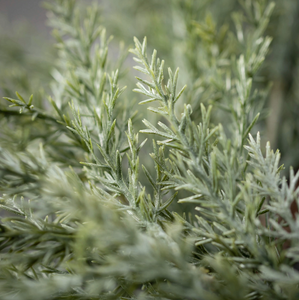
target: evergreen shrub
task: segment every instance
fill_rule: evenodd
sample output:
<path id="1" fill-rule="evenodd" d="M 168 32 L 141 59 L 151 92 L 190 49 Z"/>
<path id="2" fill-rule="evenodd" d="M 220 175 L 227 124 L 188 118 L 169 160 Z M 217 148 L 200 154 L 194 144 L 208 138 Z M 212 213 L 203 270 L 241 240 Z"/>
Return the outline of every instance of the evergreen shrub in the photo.
<path id="1" fill-rule="evenodd" d="M 172 10 L 173 20 L 169 27 L 161 28 L 158 16 L 146 25 L 154 28 L 148 42 L 160 40 L 161 49 L 173 67 L 169 69 L 156 50 L 148 50 L 146 38 L 135 38 L 128 60 L 125 46 L 116 47 L 103 26 L 99 6 L 73 0 L 51 0 L 46 3 L 57 49 L 33 66 L 24 59 L 17 63 L 12 56 L 10 65 L 2 61 L 1 92 L 6 94 L 0 106 L 1 121 L 0 140 L 0 300 L 65 299 L 199 299 L 205 300 L 278 299 L 299 299 L 299 274 L 296 268 L 299 261 L 299 222 L 290 206 L 299 203 L 297 183 L 299 174 L 291 168 L 281 176 L 280 152 L 273 151 L 262 135 L 267 111 L 265 104 L 271 85 L 264 62 L 271 45 L 271 38 L 266 34 L 274 3 L 264 0 L 230 1 L 233 12 L 225 15 L 215 14 L 215 1 L 139 1 L 151 15 L 150 5 L 162 5 L 161 10 Z M 123 84 L 130 86 L 133 80 L 131 74 L 136 74 L 137 86 L 132 94 Z M 3 72 L 16 63 L 14 76 Z M 131 72 L 133 56 L 136 71 Z M 12 96 L 12 89 L 18 89 L 16 96 Z M 9 53 L 9 47 L 0 51 Z"/>

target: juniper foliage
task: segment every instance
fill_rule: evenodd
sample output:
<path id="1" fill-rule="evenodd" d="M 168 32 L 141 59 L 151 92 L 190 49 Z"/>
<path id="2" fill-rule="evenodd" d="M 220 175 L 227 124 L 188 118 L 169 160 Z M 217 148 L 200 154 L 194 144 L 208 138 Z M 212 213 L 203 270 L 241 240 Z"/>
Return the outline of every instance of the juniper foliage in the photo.
<path id="1" fill-rule="evenodd" d="M 15 98 L 7 97 L 1 105 L 1 143 L 0 154 L 1 210 L 8 212 L 1 218 L 0 229 L 0 299 L 202 299 L 206 300 L 243 299 L 298 299 L 299 274 L 294 267 L 298 262 L 299 221 L 292 215 L 291 204 L 294 200 L 299 206 L 297 185 L 299 174 L 290 169 L 289 182 L 281 174 L 280 153 L 272 151 L 269 143 L 262 150 L 260 133 L 256 132 L 257 124 L 267 93 L 267 85 L 260 85 L 261 69 L 272 39 L 264 34 L 275 5 L 265 0 L 243 2 L 243 9 L 233 14 L 234 27 L 217 27 L 210 15 L 203 22 L 193 21 L 194 39 L 186 40 L 186 49 L 193 49 L 199 36 L 202 47 L 199 53 L 191 51 L 186 54 L 185 63 L 191 68 L 179 79 L 179 69 L 165 71 L 164 60 L 159 59 L 156 49 L 149 55 L 146 37 L 142 42 L 135 37 L 135 47 L 131 51 L 137 64 L 134 69 L 143 74 L 137 77 L 137 94 L 140 100 L 157 119 L 149 117 L 131 103 L 131 96 L 121 85 L 122 67 L 126 54 L 121 48 L 117 60 L 108 56 L 110 39 L 100 21 L 99 6 L 81 7 L 74 1 L 53 0 L 46 4 L 56 40 L 58 61 L 53 65 L 51 91 L 47 104 L 36 102 L 34 95 L 27 99 L 17 92 Z M 174 202 L 187 204 L 185 214 L 174 211 Z M 214 106 L 204 107 L 199 96 L 210 99 Z M 173 4 L 174 11 L 189 1 L 179 1 Z M 143 118 L 143 129 L 138 132 L 139 119 Z"/>

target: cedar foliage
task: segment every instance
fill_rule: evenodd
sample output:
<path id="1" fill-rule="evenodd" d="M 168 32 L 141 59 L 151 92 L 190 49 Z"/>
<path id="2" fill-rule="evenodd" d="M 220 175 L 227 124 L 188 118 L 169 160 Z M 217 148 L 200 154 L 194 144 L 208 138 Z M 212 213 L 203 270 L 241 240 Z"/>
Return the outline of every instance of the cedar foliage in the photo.
<path id="1" fill-rule="evenodd" d="M 209 10 L 209 2 L 175 1 L 167 4 L 176 12 L 187 13 L 181 20 L 189 31 L 188 35 L 178 43 L 183 50 L 177 52 L 183 75 L 179 77 L 179 68 L 166 68 L 167 61 L 160 59 L 156 50 L 149 52 L 146 39 L 134 39 L 134 47 L 130 49 L 136 64 L 137 84 L 135 97 L 121 85 L 131 77 L 123 71 L 126 52 L 122 46 L 117 59 L 109 54 L 111 41 L 100 19 L 100 9 L 97 5 L 82 7 L 74 0 L 53 0 L 46 3 L 57 46 L 57 62 L 39 73 L 51 73 L 53 80 L 35 101 L 34 95 L 27 98 L 17 91 L 16 97 L 5 97 L 0 107 L 1 118 L 0 183 L 1 190 L 0 209 L 7 212 L 0 220 L 0 295 L 2 300 L 23 299 L 202 299 L 206 300 L 243 299 L 298 299 L 299 274 L 294 267 L 298 261 L 299 222 L 292 216 L 291 203 L 299 201 L 297 184 L 299 175 L 290 168 L 288 181 L 281 173 L 280 152 L 272 150 L 269 143 L 261 147 L 258 118 L 265 116 L 264 104 L 269 88 L 267 77 L 263 76 L 263 64 L 272 39 L 265 34 L 274 6 L 272 2 L 264 0 L 241 1 L 229 22 L 218 26 Z M 206 13 L 206 18 L 199 20 L 190 19 L 194 12 Z M 149 114 L 133 103 L 133 96 L 148 109 Z M 9 94 L 9 86 L 2 90 Z M 179 204 L 186 210 L 182 214 Z"/>

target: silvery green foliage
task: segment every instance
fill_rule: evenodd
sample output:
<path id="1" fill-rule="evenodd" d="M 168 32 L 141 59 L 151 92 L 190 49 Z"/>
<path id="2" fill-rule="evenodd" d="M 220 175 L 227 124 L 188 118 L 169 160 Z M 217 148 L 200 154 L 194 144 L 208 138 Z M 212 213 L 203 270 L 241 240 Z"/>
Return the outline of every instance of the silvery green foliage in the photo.
<path id="1" fill-rule="evenodd" d="M 298 221 L 293 218 L 290 208 L 291 203 L 298 200 L 297 182 L 299 175 L 290 170 L 290 183 L 280 176 L 279 152 L 273 152 L 268 143 L 264 154 L 261 144 L 260 134 L 250 135 L 259 117 L 260 100 L 264 92 L 258 90 L 255 81 L 272 39 L 263 35 L 274 5 L 265 1 L 247 1 L 245 9 L 254 11 L 257 26 L 250 27 L 243 25 L 242 13 L 233 14 L 237 29 L 229 34 L 243 45 L 237 54 L 227 49 L 223 68 L 215 64 L 204 66 L 200 79 L 205 81 L 205 72 L 210 71 L 210 92 L 215 93 L 215 85 L 223 92 L 215 105 L 231 120 L 228 124 L 214 124 L 213 114 L 218 108 L 199 106 L 191 92 L 197 93 L 195 88 L 188 91 L 179 81 L 179 69 L 164 71 L 164 61 L 159 59 L 155 50 L 149 59 L 146 38 L 142 43 L 135 37 L 135 48 L 131 50 L 137 63 L 136 70 L 145 73 L 138 80 L 136 92 L 143 95 L 139 104 L 150 105 L 148 109 L 160 117 L 156 125 L 144 118 L 144 129 L 138 133 L 136 128 L 138 114 L 125 99 L 124 89 L 118 82 L 123 54 L 115 65 L 108 59 L 109 39 L 99 20 L 99 7 L 79 8 L 75 1 L 54 0 L 47 4 L 58 47 L 58 61 L 53 71 L 52 96 L 48 99 L 52 109 L 45 110 L 34 107 L 34 95 L 27 100 L 17 93 L 17 99 L 7 98 L 13 108 L 6 108 L 4 112 L 0 157 L 1 208 L 9 213 L 1 218 L 0 231 L 0 299 L 212 299 L 298 299 L 299 274 L 293 267 L 298 261 Z M 183 215 L 171 210 L 173 201 L 188 204 L 193 208 Z M 210 32 L 204 25 L 197 25 L 201 33 Z M 152 137 L 152 154 L 147 152 Z M 222 58 L 219 53 L 214 57 L 219 63 Z M 207 18 L 207 26 L 216 26 Z M 206 47 L 211 47 L 208 37 Z"/>

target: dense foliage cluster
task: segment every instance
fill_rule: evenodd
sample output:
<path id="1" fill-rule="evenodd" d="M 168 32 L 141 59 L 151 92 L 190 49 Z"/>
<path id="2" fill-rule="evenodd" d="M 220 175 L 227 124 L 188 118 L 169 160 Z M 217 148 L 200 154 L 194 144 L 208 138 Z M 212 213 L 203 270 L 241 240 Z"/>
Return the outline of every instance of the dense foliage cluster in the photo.
<path id="1" fill-rule="evenodd" d="M 164 60 L 160 59 L 156 50 L 148 51 L 147 39 L 134 38 L 134 46 L 130 51 L 134 57 L 137 85 L 134 95 L 123 87 L 122 82 L 130 83 L 131 77 L 125 71 L 127 51 L 123 46 L 116 50 L 102 23 L 98 5 L 86 7 L 74 0 L 50 0 L 46 4 L 57 47 L 57 61 L 41 60 L 33 70 L 26 79 L 26 60 L 21 60 L 20 77 L 3 75 L 1 90 L 7 94 L 0 106 L 1 122 L 0 139 L 0 298 L 4 300 L 61 299 L 185 299 L 221 300 L 260 299 L 299 299 L 299 274 L 295 267 L 299 262 L 299 220 L 294 217 L 291 206 L 299 202 L 297 185 L 299 173 L 290 168 L 285 177 L 281 175 L 280 152 L 271 150 L 270 143 L 263 145 L 259 131 L 267 112 L 264 107 L 270 87 L 263 64 L 272 40 L 266 33 L 275 4 L 265 0 L 247 0 L 233 5 L 234 11 L 230 18 L 219 17 L 219 25 L 215 20 L 215 1 L 174 0 L 163 4 L 173 12 L 173 34 L 165 35 L 162 51 L 168 58 L 170 43 L 176 44 L 171 65 L 177 63 L 181 68 L 167 68 Z M 161 39 L 164 33 L 157 16 L 149 25 L 155 29 L 156 35 L 148 41 Z M 20 90 L 15 97 L 11 96 L 13 85 Z M 137 107 L 134 98 L 142 105 Z M 33 96 L 26 95 L 32 90 Z"/>

